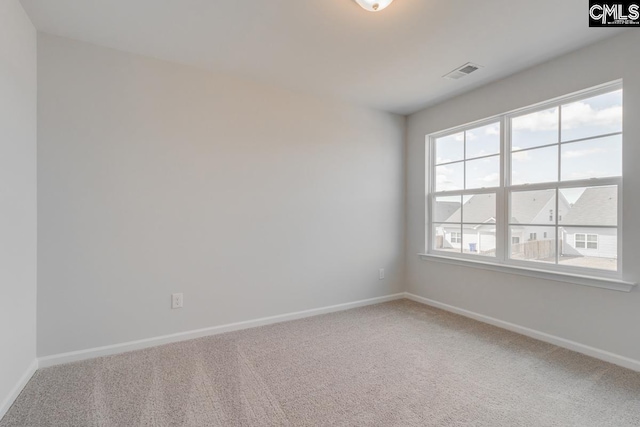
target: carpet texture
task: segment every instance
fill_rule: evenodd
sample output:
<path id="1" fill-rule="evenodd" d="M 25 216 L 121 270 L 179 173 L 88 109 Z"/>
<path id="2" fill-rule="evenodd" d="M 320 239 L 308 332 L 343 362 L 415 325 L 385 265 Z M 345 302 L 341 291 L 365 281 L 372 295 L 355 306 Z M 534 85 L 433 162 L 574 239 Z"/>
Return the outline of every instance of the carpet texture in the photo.
<path id="1" fill-rule="evenodd" d="M 640 374 L 613 365 L 469 319 L 406 300 L 387 303 L 81 362 L 39 370 L 0 423 L 2 426 L 392 426 L 640 426 Z"/>

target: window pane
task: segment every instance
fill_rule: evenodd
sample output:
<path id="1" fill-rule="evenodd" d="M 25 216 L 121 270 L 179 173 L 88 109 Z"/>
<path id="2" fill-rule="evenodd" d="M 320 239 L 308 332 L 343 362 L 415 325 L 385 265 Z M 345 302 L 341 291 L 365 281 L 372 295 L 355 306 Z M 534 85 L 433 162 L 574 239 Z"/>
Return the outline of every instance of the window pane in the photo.
<path id="1" fill-rule="evenodd" d="M 555 225 L 556 192 L 553 188 L 549 190 L 545 190 L 514 192 L 511 193 L 510 213 L 510 224 L 528 224 Z M 565 208 L 567 210 L 568 204 Z"/>
<path id="2" fill-rule="evenodd" d="M 464 159 L 464 132 L 441 138 L 437 138 L 435 143 L 436 147 L 436 164 L 452 162 L 462 160 Z"/>
<path id="3" fill-rule="evenodd" d="M 496 195 L 493 193 L 489 194 L 481 194 L 469 196 L 465 196 L 463 208 L 463 222 L 468 223 L 480 224 L 487 223 L 495 223 L 496 217 Z"/>
<path id="4" fill-rule="evenodd" d="M 499 154 L 500 150 L 500 122 L 492 124 L 466 131 L 466 157 L 467 159 L 494 154 Z"/>
<path id="5" fill-rule="evenodd" d="M 435 250 L 460 253 L 462 248 L 462 233 L 460 224 L 433 224 L 433 239 L 432 246 Z"/>
<path id="6" fill-rule="evenodd" d="M 590 137 L 618 132 L 622 132 L 623 111 L 622 100 L 622 90 L 608 93 L 562 106 L 562 141 L 566 141 Z"/>
<path id="7" fill-rule="evenodd" d="M 564 227 L 559 230 L 561 238 L 559 264 L 564 265 L 615 271 L 617 270 L 617 228 L 581 227 Z"/>
<path id="8" fill-rule="evenodd" d="M 511 241 L 519 239 L 520 243 L 511 245 L 510 255 L 511 259 L 551 263 L 555 263 L 556 248 L 555 227 L 551 227 L 511 226 L 510 231 Z"/>
<path id="9" fill-rule="evenodd" d="M 511 121 L 511 129 L 512 139 L 511 143 L 513 151 L 523 149 L 552 144 L 558 142 L 558 134 L 559 110 L 557 107 L 552 109 L 542 111 L 513 118 Z"/>
<path id="10" fill-rule="evenodd" d="M 487 188 L 499 186 L 500 180 L 500 156 L 489 157 L 466 162 L 466 189 Z"/>
<path id="11" fill-rule="evenodd" d="M 436 192 L 443 191 L 459 190 L 463 189 L 464 183 L 464 163 L 460 162 L 436 167 Z"/>
<path id="12" fill-rule="evenodd" d="M 618 190 L 617 186 L 604 186 L 602 187 L 576 188 L 560 190 L 560 199 L 562 203 L 567 205 L 568 209 L 559 221 L 560 224 L 573 225 L 600 226 L 617 226 L 618 222 Z"/>
<path id="13" fill-rule="evenodd" d="M 460 208 L 462 205 L 461 200 L 462 200 L 461 196 L 450 196 L 448 197 L 437 197 L 434 199 L 433 210 L 433 222 L 460 222 Z"/>
<path id="14" fill-rule="evenodd" d="M 567 144 L 562 144 L 562 181 L 571 180 L 622 176 L 622 135 L 617 135 L 608 137 Z"/>
<path id="15" fill-rule="evenodd" d="M 558 179 L 558 146 L 512 153 L 512 183 L 516 185 L 547 182 L 556 182 Z"/>

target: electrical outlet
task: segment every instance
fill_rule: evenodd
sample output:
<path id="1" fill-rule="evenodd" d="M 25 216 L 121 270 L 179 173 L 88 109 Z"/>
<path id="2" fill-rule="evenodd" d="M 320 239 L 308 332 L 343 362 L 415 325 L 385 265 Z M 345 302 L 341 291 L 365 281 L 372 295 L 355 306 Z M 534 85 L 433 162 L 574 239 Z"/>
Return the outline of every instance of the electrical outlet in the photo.
<path id="1" fill-rule="evenodd" d="M 379 268 L 379 280 L 383 280 L 385 277 L 385 270 L 381 268 L 380 270 Z"/>
<path id="2" fill-rule="evenodd" d="M 172 309 L 176 309 L 183 308 L 183 294 L 181 293 L 176 293 L 171 295 L 171 307 Z"/>

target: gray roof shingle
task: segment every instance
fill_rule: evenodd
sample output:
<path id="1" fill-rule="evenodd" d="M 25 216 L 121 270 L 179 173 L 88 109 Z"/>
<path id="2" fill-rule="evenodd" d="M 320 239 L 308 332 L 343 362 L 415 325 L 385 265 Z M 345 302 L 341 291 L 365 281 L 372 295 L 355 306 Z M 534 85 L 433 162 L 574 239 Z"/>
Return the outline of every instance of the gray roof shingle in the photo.
<path id="1" fill-rule="evenodd" d="M 534 219 L 547 204 L 555 194 L 555 190 L 540 190 L 515 193 L 513 195 L 512 218 L 511 222 L 525 224 L 532 223 Z M 485 223 L 496 216 L 496 199 L 495 194 L 481 194 L 472 196 L 465 204 L 462 209 L 458 209 L 449 218 L 446 222 L 461 222 L 461 215 L 463 209 L 464 211 L 464 223 Z"/>
<path id="2" fill-rule="evenodd" d="M 555 190 L 538 190 L 534 191 L 516 192 L 512 193 L 511 223 L 520 224 L 531 224 L 541 211 L 555 195 Z"/>
<path id="3" fill-rule="evenodd" d="M 587 188 L 574 204 L 566 215 L 565 215 L 561 224 L 566 225 L 609 226 L 617 226 L 617 187 L 613 186 L 606 187 L 597 187 Z"/>
<path id="4" fill-rule="evenodd" d="M 464 221 L 467 223 L 483 223 L 494 217 L 495 219 L 496 211 L 496 199 L 495 194 L 482 194 L 478 195 L 475 195 L 466 202 L 461 209 L 456 210 L 446 222 L 461 222 L 461 218 L 462 210 L 464 210 Z"/>
<path id="5" fill-rule="evenodd" d="M 460 208 L 461 203 L 457 202 L 447 202 L 437 201 L 434 205 L 434 221 L 436 222 L 447 221 L 454 212 Z"/>

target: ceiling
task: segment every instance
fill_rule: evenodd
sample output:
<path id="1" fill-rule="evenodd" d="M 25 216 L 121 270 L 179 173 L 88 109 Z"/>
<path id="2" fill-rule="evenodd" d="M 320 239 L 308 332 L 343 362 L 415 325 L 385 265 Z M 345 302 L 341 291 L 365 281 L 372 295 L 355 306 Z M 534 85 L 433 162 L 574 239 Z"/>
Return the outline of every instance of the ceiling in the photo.
<path id="1" fill-rule="evenodd" d="M 384 10 L 376 13 L 367 12 L 350 0 L 22 0 L 23 5 L 38 30 L 121 50 L 243 76 L 255 80 L 325 97 L 339 98 L 345 101 L 407 115 L 460 93 L 620 32 L 613 28 L 588 28 L 588 3 L 584 0 L 397 0 Z M 481 70 L 459 81 L 446 80 L 441 77 L 467 61 L 485 66 Z"/>

